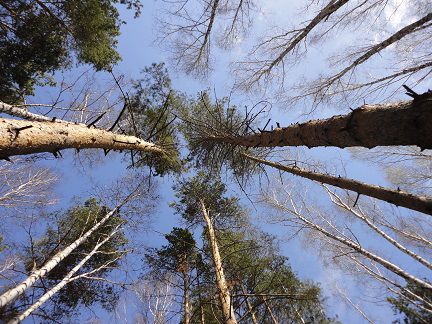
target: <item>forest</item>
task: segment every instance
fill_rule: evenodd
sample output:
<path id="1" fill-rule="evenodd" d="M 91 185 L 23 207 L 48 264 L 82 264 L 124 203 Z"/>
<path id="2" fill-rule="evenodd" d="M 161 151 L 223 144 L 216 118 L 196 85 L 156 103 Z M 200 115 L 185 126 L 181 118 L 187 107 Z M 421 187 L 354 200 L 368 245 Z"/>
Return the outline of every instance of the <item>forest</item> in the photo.
<path id="1" fill-rule="evenodd" d="M 0 323 L 95 323 L 180 324 L 432 323 L 432 0 L 61 0 L 0 0 Z"/>

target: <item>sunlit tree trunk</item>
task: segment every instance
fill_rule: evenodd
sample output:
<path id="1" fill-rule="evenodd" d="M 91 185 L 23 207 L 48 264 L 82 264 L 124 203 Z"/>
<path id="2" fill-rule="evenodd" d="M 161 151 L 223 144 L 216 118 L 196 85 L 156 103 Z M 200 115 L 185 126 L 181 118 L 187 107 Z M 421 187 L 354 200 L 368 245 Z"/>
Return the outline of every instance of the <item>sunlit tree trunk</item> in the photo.
<path id="1" fill-rule="evenodd" d="M 257 324 L 258 323 L 257 321 L 255 312 L 249 299 L 247 295 L 246 296 L 247 292 L 243 284 L 242 283 L 241 288 L 244 295 L 245 293 L 245 298 L 249 313 L 251 314 L 251 319 L 253 323 L 253 324 Z"/>
<path id="2" fill-rule="evenodd" d="M 20 120 L 6 119 L 0 118 L 0 158 L 8 158 L 9 156 L 30 154 L 44 152 L 49 152 L 53 153 L 63 149 L 72 148 L 80 149 L 83 148 L 95 148 L 121 150 L 125 149 L 130 150 L 136 150 L 150 153 L 163 154 L 164 150 L 156 145 L 133 136 L 120 135 L 107 131 L 94 128 L 90 128 L 80 124 L 48 122 L 41 122 Z"/>
<path id="3" fill-rule="evenodd" d="M 7 104 L 3 102 L 0 102 L 0 112 L 3 113 L 13 116 L 33 121 L 50 121 L 53 119 L 46 116 L 35 114 L 31 112 L 30 112 L 26 109 L 19 107 Z"/>
<path id="4" fill-rule="evenodd" d="M 432 127 L 430 127 L 432 119 L 432 94 L 422 94 L 430 99 L 421 99 L 390 104 L 364 105 L 354 110 L 349 115 L 340 115 L 321 120 L 314 120 L 300 124 L 296 124 L 283 128 L 278 128 L 272 131 L 266 131 L 256 134 L 241 136 L 226 136 L 218 135 L 208 136 L 205 140 L 223 143 L 228 143 L 248 147 L 270 147 L 293 146 L 305 146 L 309 147 L 332 146 L 343 148 L 348 147 L 363 147 L 372 148 L 378 146 L 415 145 L 423 149 L 432 149 Z"/>
<path id="5" fill-rule="evenodd" d="M 270 166 L 283 171 L 322 183 L 328 184 L 339 188 L 353 191 L 363 195 L 369 196 L 378 199 L 400 206 L 421 212 L 427 214 L 432 215 L 432 199 L 427 197 L 417 196 L 398 190 L 392 190 L 378 186 L 371 185 L 358 181 L 341 177 L 337 177 L 322 173 L 309 171 L 295 166 L 288 166 L 263 159 L 244 153 L 244 156 L 256 162 Z"/>
<path id="6" fill-rule="evenodd" d="M 186 270 L 185 268 L 182 272 L 183 276 L 183 280 L 184 298 L 184 322 L 185 324 L 189 324 L 190 320 L 189 307 L 189 298 L 188 289 L 189 289 L 188 285 L 187 266 L 186 264 Z"/>
<path id="7" fill-rule="evenodd" d="M 290 210 L 280 205 L 278 206 L 292 214 L 304 223 L 308 227 L 318 232 L 332 240 L 338 242 L 354 251 L 363 256 L 373 261 L 402 278 L 408 282 L 413 282 L 422 287 L 427 289 L 432 290 L 432 285 L 429 283 L 409 273 L 403 269 L 388 260 L 381 257 L 362 247 L 360 244 L 356 243 L 349 239 L 331 233 L 322 227 L 308 219 L 298 212 L 294 210 Z"/>
<path id="8" fill-rule="evenodd" d="M 371 221 L 363 212 L 355 210 L 348 205 L 335 193 L 328 190 L 331 200 L 338 206 L 348 211 L 352 214 L 357 218 L 361 220 L 370 228 L 398 249 L 404 253 L 408 255 L 420 263 L 432 270 L 432 264 L 426 260 L 418 254 L 411 250 L 406 247 L 389 235 L 382 230 Z"/>
<path id="9" fill-rule="evenodd" d="M 78 279 L 80 276 L 74 277 L 75 273 L 78 272 L 93 255 L 96 254 L 100 247 L 108 241 L 117 233 L 117 229 L 109 234 L 106 238 L 97 244 L 90 253 L 89 253 L 74 267 L 68 273 L 60 282 L 47 292 L 35 303 L 17 317 L 11 320 L 8 324 L 14 324 L 18 323 L 22 321 L 41 306 L 65 286 L 72 281 Z"/>
<path id="10" fill-rule="evenodd" d="M 0 296 L 0 308 L 3 307 L 11 302 L 16 298 L 22 294 L 38 280 L 42 278 L 61 262 L 63 260 L 79 246 L 87 240 L 92 233 L 93 233 L 100 227 L 115 213 L 116 213 L 121 206 L 126 203 L 130 196 L 120 204 L 107 214 L 97 223 L 83 235 L 67 247 L 61 251 L 60 251 L 49 260 L 39 269 L 35 270 L 23 281 L 15 287 L 9 290 Z"/>
<path id="11" fill-rule="evenodd" d="M 212 257 L 215 267 L 216 280 L 219 290 L 219 295 L 221 303 L 222 309 L 225 319 L 225 323 L 230 324 L 236 324 L 237 322 L 231 302 L 231 298 L 227 283 L 225 277 L 220 254 L 213 226 L 206 207 L 203 201 L 201 201 L 201 209 L 203 216 L 207 229 L 208 239 L 212 255 Z"/>

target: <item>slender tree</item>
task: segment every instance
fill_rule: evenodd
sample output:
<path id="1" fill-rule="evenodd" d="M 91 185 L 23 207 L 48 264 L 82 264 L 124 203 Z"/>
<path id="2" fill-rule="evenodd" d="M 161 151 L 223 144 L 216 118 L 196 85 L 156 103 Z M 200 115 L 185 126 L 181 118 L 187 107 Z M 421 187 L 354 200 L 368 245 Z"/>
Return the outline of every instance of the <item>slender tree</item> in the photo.
<path id="1" fill-rule="evenodd" d="M 240 222 L 244 216 L 243 212 L 238 205 L 236 198 L 227 198 L 223 196 L 226 190 L 224 185 L 220 181 L 211 179 L 202 173 L 187 181 L 182 182 L 176 187 L 177 195 L 179 202 L 174 205 L 178 213 L 190 224 L 197 224 L 202 223 L 205 228 L 206 237 L 211 253 L 221 309 L 226 323 L 237 323 L 236 317 L 232 305 L 232 300 L 226 278 L 215 228 L 224 223 L 227 227 L 230 223 L 232 225 Z"/>
<path id="2" fill-rule="evenodd" d="M 19 296 L 23 294 L 26 290 L 34 285 L 36 281 L 47 276 L 65 259 L 75 250 L 82 245 L 86 243 L 91 235 L 107 222 L 114 215 L 118 212 L 119 208 L 125 204 L 137 194 L 137 192 L 133 192 L 112 210 L 108 211 L 106 207 L 95 206 L 95 205 L 84 206 L 84 210 L 81 210 L 82 219 L 80 220 L 84 226 L 84 230 L 82 231 L 78 228 L 74 229 L 77 235 L 61 249 L 47 255 L 43 255 L 40 260 L 39 259 L 34 268 L 33 265 L 29 268 L 30 275 L 26 279 L 16 286 L 3 293 L 0 297 L 0 307 L 3 307 L 10 303 Z M 91 210 L 94 214 L 87 212 L 85 212 L 86 208 Z M 89 217 L 93 214 L 93 225 Z M 71 212 L 72 216 L 76 211 L 72 210 Z"/>
<path id="3" fill-rule="evenodd" d="M 190 284 L 189 279 L 191 276 L 194 260 L 196 253 L 196 244 L 192 234 L 186 229 L 178 228 L 174 227 L 170 234 L 164 235 L 169 244 L 159 249 L 155 249 L 146 254 L 146 259 L 153 274 L 162 280 L 162 279 L 167 277 L 167 275 L 174 276 L 179 273 L 181 276 L 183 295 L 183 321 L 185 324 L 189 324 L 190 320 L 190 305 L 189 298 Z"/>

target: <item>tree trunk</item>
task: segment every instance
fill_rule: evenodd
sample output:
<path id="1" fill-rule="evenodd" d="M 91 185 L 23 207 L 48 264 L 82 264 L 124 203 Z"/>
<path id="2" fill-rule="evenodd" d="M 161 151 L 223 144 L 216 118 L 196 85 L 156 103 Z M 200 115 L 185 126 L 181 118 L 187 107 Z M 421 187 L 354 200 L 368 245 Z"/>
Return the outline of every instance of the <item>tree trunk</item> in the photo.
<path id="1" fill-rule="evenodd" d="M 251 317 L 253 324 L 257 324 L 258 323 L 257 321 L 255 312 L 251 304 L 247 295 L 246 296 L 247 292 L 243 284 L 242 283 L 241 288 L 244 295 L 245 293 L 245 298 L 249 313 L 251 314 Z"/>
<path id="2" fill-rule="evenodd" d="M 264 131 L 258 134 L 239 136 L 228 136 L 216 135 L 207 137 L 207 141 L 212 141 L 250 147 L 305 146 L 309 147 L 332 146 L 343 148 L 357 146 L 371 148 L 378 146 L 416 145 L 423 149 L 432 149 L 432 93 L 422 94 L 420 99 L 390 104 L 364 105 L 354 110 L 350 114 L 334 116 L 328 119 L 311 121 L 300 124 L 295 124 L 285 128 L 279 128 L 272 131 Z"/>
<path id="3" fill-rule="evenodd" d="M 189 324 L 190 320 L 189 316 L 189 303 L 188 286 L 188 282 L 187 271 L 185 270 L 182 271 L 183 275 L 184 293 L 184 322 L 185 324 Z"/>
<path id="4" fill-rule="evenodd" d="M 124 203 L 126 203 L 130 196 L 117 206 L 82 236 L 76 240 L 66 248 L 60 251 L 49 260 L 39 269 L 31 272 L 30 276 L 15 287 L 9 290 L 0 296 L 0 308 L 1 308 L 13 301 L 17 297 L 24 293 L 26 289 L 30 287 L 39 279 L 44 277 L 48 273 L 80 245 L 87 240 L 90 235 L 94 232 L 108 220 Z"/>
<path id="5" fill-rule="evenodd" d="M 204 219 L 207 227 L 208 235 L 208 239 L 215 267 L 216 279 L 217 284 L 219 289 L 219 295 L 223 313 L 225 318 L 225 323 L 230 324 L 236 324 L 237 322 L 231 302 L 230 292 L 229 291 L 224 274 L 224 272 L 217 242 L 213 226 L 209 216 L 205 205 L 203 201 L 201 201 L 201 208 Z"/>
<path id="6" fill-rule="evenodd" d="M 408 282 L 413 282 L 422 287 L 428 290 L 432 290 L 432 284 L 429 283 L 414 276 L 387 260 L 365 249 L 360 245 L 342 237 L 333 234 L 327 231 L 323 228 L 307 219 L 301 215 L 295 212 L 295 216 L 297 217 L 310 227 L 318 231 L 329 238 L 338 242 L 350 248 L 356 252 L 373 261 L 379 264 L 388 270 L 399 276 Z"/>
<path id="7" fill-rule="evenodd" d="M 80 270 L 89 259 L 98 251 L 101 246 L 111 239 L 113 235 L 117 234 L 117 228 L 108 236 L 103 240 L 96 245 L 91 252 L 87 255 L 73 268 L 71 270 L 60 282 L 42 296 L 37 302 L 30 306 L 30 307 L 17 317 L 8 322 L 8 324 L 16 324 L 22 321 L 26 318 L 60 290 L 71 281 L 76 280 L 73 277 L 76 272 Z"/>
<path id="8" fill-rule="evenodd" d="M 5 103 L 0 101 L 0 113 L 4 113 L 13 116 L 21 118 L 32 121 L 38 121 L 42 122 L 47 121 L 51 121 L 54 119 L 49 117 L 37 114 L 30 112 L 26 109 L 19 107 L 11 105 Z M 68 123 L 69 122 L 59 119 L 57 119 L 56 117 L 55 121 Z"/>
<path id="9" fill-rule="evenodd" d="M 276 324 L 278 324 L 278 322 L 273 313 L 270 307 L 267 302 L 266 298 L 264 297 L 263 296 L 263 301 L 265 305 L 267 310 L 269 313 L 273 323 Z"/>
<path id="10" fill-rule="evenodd" d="M 120 150 L 135 150 L 159 154 L 163 154 L 164 150 L 156 145 L 133 136 L 119 135 L 103 130 L 93 128 L 89 128 L 84 125 L 79 124 L 48 122 L 41 122 L 7 119 L 0 118 L 0 158 L 8 158 L 9 156 L 30 154 L 44 152 L 49 152 L 53 153 L 66 148 L 96 148 Z"/>
<path id="11" fill-rule="evenodd" d="M 348 211 L 363 222 L 374 231 L 397 248 L 404 253 L 408 255 L 420 263 L 432 270 L 432 264 L 418 254 L 404 246 L 391 236 L 386 233 L 377 226 L 362 212 L 357 211 L 352 208 L 342 201 L 342 199 L 334 193 L 329 191 L 330 196 L 332 201 L 338 206 Z M 337 201 L 333 199 L 336 197 Z"/>
<path id="12" fill-rule="evenodd" d="M 310 171 L 293 166 L 288 166 L 256 157 L 245 153 L 243 155 L 253 161 L 273 167 L 280 170 L 312 180 L 323 183 L 343 189 L 349 190 L 394 204 L 400 206 L 430 215 L 432 215 L 432 199 L 427 197 L 417 196 L 402 191 L 392 190 L 378 186 L 371 185 L 355 180 L 332 176 L 326 174 Z"/>

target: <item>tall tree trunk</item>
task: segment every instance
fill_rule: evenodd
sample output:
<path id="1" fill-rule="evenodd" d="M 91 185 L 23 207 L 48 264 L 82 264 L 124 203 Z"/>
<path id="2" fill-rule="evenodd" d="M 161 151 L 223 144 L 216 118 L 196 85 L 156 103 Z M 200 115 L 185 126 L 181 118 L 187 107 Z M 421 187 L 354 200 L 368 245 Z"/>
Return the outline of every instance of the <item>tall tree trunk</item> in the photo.
<path id="1" fill-rule="evenodd" d="M 278 322 L 273 313 L 269 305 L 268 305 L 267 301 L 265 297 L 262 297 L 267 310 L 269 313 L 272 320 L 274 324 L 278 324 Z"/>
<path id="2" fill-rule="evenodd" d="M 64 278 L 56 285 L 42 296 L 40 298 L 37 302 L 32 305 L 20 315 L 8 322 L 8 324 L 16 324 L 22 321 L 42 305 L 65 286 L 72 281 L 79 277 L 73 277 L 77 271 L 79 271 L 90 258 L 98 251 L 101 246 L 111 239 L 113 235 L 117 234 L 117 229 L 115 229 L 103 240 L 97 244 L 95 246 L 92 251 L 83 258 L 76 266 L 72 268 Z"/>
<path id="3" fill-rule="evenodd" d="M 247 292 L 243 284 L 242 283 L 241 288 L 244 295 L 245 293 L 245 298 L 249 313 L 251 314 L 251 317 L 253 324 L 257 324 L 258 323 L 257 321 L 255 312 L 249 300 L 249 297 L 247 296 Z"/>
<path id="4" fill-rule="evenodd" d="M 70 148 L 96 148 L 120 150 L 135 150 L 159 154 L 163 154 L 164 150 L 156 145 L 133 136 L 119 135 L 103 130 L 93 128 L 89 128 L 84 125 L 79 124 L 48 122 L 41 122 L 20 120 L 6 119 L 0 118 L 0 158 L 7 158 L 14 155 L 22 155 L 43 152 L 56 152 L 63 149 Z"/>
<path id="5" fill-rule="evenodd" d="M 60 251 L 49 260 L 39 269 L 32 271 L 30 275 L 23 281 L 15 287 L 9 290 L 0 296 L 0 308 L 1 308 L 13 301 L 17 297 L 24 293 L 26 289 L 30 287 L 39 279 L 44 277 L 48 273 L 72 252 L 79 246 L 87 240 L 89 236 L 105 223 L 117 210 L 129 200 L 131 196 L 130 196 L 108 213 L 96 224 L 84 234 L 84 235 L 77 239 L 67 247 L 61 251 Z"/>
<path id="6" fill-rule="evenodd" d="M 190 321 L 189 306 L 188 283 L 187 270 L 183 270 L 182 272 L 183 276 L 184 297 L 184 322 L 185 324 L 189 324 Z"/>
<path id="7" fill-rule="evenodd" d="M 399 190 L 392 190 L 378 186 L 371 185 L 358 181 L 340 177 L 331 176 L 327 174 L 309 171 L 295 166 L 288 166 L 256 157 L 245 153 L 243 153 L 244 156 L 253 161 L 273 167 L 280 170 L 312 180 L 323 183 L 343 189 L 349 190 L 368 196 L 410 209 L 427 214 L 432 215 L 432 199 L 427 197 L 417 196 Z"/>
<path id="8" fill-rule="evenodd" d="M 364 105 L 354 110 L 349 115 L 340 115 L 321 120 L 315 120 L 300 124 L 294 124 L 288 127 L 276 129 L 272 131 L 264 131 L 258 134 L 239 136 L 228 136 L 216 134 L 208 136 L 205 140 L 251 147 L 308 146 L 306 147 L 333 146 L 343 148 L 357 146 L 371 148 L 378 146 L 415 145 L 423 149 L 432 149 L 432 93 L 419 94 L 419 99 L 391 104 Z"/>
<path id="9" fill-rule="evenodd" d="M 208 235 L 208 239 L 212 255 L 213 261 L 215 266 L 216 280 L 219 290 L 219 295 L 223 313 L 225 318 L 225 323 L 230 324 L 236 324 L 237 322 L 231 302 L 231 298 L 224 274 L 221 258 L 213 226 L 206 207 L 203 201 L 201 201 L 201 209 L 207 228 Z"/>

